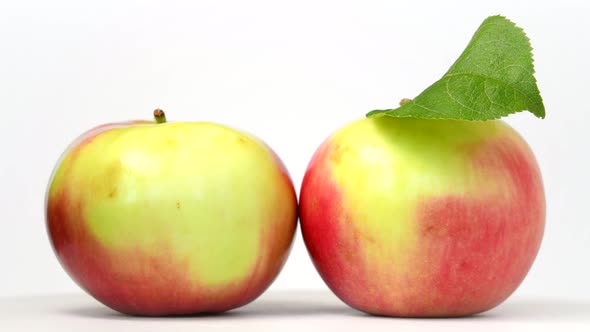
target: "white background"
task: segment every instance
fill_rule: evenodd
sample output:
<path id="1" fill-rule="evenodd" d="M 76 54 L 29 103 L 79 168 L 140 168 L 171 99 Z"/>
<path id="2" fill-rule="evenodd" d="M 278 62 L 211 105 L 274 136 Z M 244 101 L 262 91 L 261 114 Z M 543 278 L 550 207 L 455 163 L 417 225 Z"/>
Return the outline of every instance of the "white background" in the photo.
<path id="1" fill-rule="evenodd" d="M 458 56 L 484 17 L 502 13 L 524 28 L 532 40 L 536 62 L 537 76 L 548 114 L 543 121 L 526 112 L 507 119 L 529 142 L 536 154 L 544 176 L 548 206 L 547 227 L 540 254 L 518 293 L 551 296 L 590 298 L 590 217 L 588 198 L 590 159 L 588 116 L 590 8 L 589 1 L 355 1 L 87 1 L 1 1 L 0 6 L 0 225 L 0 295 L 69 292 L 80 291 L 61 269 L 48 243 L 43 216 L 43 201 L 48 177 L 62 150 L 80 133 L 101 123 L 141 118 L 150 119 L 153 108 L 164 108 L 170 121 L 213 121 L 251 131 L 271 145 L 288 166 L 297 190 L 312 152 L 332 131 L 376 108 L 394 107 L 402 97 L 413 97 L 441 76 Z M 299 232 L 288 263 L 272 288 L 325 288 L 309 260 Z"/>

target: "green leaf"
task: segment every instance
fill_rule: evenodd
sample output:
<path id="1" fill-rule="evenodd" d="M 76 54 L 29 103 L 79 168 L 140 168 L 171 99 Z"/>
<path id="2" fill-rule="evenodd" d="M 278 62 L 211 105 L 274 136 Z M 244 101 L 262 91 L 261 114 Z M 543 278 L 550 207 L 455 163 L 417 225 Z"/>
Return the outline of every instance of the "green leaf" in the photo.
<path id="1" fill-rule="evenodd" d="M 503 16 L 490 16 L 482 23 L 461 55 L 442 78 L 429 87 L 414 99 L 395 109 L 377 110 L 368 113 L 367 117 L 382 116 L 446 119 L 455 119 L 480 121 L 497 119 L 510 114 L 526 110 L 541 118 L 545 118 L 545 110 L 534 75 L 532 51 L 529 41 L 523 30 Z"/>

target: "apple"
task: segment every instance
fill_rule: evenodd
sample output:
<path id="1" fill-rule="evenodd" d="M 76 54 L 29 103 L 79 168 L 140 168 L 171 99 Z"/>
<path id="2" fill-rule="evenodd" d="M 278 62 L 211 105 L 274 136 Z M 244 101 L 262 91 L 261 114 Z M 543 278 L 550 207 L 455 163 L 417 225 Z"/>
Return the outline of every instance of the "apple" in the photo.
<path id="1" fill-rule="evenodd" d="M 517 132 L 504 122 L 498 120 L 481 122 L 388 117 L 383 116 L 356 121 L 333 133 L 316 151 L 305 174 L 300 193 L 300 215 L 303 238 L 315 266 L 328 287 L 344 302 L 354 308 L 375 315 L 411 317 L 445 317 L 470 315 L 488 310 L 499 304 L 515 291 L 528 272 L 540 247 L 545 225 L 545 202 L 543 185 L 539 167 L 530 148 Z"/>
<path id="2" fill-rule="evenodd" d="M 77 284 L 100 302 L 119 312 L 136 315 L 174 315 L 221 312 L 247 304 L 260 295 L 271 283 L 280 271 L 289 253 L 297 221 L 297 198 L 289 174 L 275 153 L 263 142 L 250 134 L 217 124 L 205 122 L 166 122 L 163 112 L 155 110 L 156 122 L 136 121 L 103 125 L 89 131 L 76 140 L 64 153 L 51 176 L 46 197 L 46 223 L 49 237 L 56 255 L 62 266 Z"/>

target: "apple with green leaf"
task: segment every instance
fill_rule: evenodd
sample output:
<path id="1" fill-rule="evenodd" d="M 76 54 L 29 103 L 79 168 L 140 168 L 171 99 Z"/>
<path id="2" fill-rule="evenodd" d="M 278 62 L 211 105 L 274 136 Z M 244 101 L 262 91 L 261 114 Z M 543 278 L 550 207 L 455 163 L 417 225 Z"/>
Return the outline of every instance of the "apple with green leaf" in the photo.
<path id="1" fill-rule="evenodd" d="M 175 315 L 225 311 L 247 304 L 258 296 L 269 286 L 281 269 L 289 253 L 297 221 L 297 199 L 291 180 L 283 164 L 272 150 L 259 139 L 247 133 L 216 124 L 204 122 L 166 122 L 162 110 L 155 110 L 156 121 L 134 121 L 100 126 L 85 133 L 66 150 L 52 174 L 46 196 L 46 217 L 48 233 L 56 255 L 66 271 L 80 286 L 100 302 L 120 312 L 138 315 Z"/>
<path id="2" fill-rule="evenodd" d="M 325 282 L 338 297 L 354 308 L 377 315 L 420 317 L 441 317 L 470 315 L 494 308 L 512 294 L 526 276 L 539 250 L 545 223 L 545 196 L 540 170 L 531 149 L 517 132 L 498 118 L 525 109 L 543 118 L 545 111 L 533 74 L 531 48 L 523 31 L 503 17 L 495 16 L 485 20 L 462 55 L 442 78 L 413 100 L 405 100 L 398 109 L 375 111 L 335 132 L 318 148 L 309 165 L 302 184 L 300 196 L 300 214 L 303 238 L 312 260 Z"/>

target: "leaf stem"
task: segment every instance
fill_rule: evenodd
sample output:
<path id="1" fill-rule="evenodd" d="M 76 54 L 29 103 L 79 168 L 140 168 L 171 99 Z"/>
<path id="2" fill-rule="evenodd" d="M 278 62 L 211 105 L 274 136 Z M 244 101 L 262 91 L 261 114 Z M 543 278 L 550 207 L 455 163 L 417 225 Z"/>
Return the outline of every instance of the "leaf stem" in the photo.
<path id="1" fill-rule="evenodd" d="M 400 100 L 399 105 L 402 106 L 412 101 L 410 100 L 412 99 L 406 98 L 404 98 Z"/>

